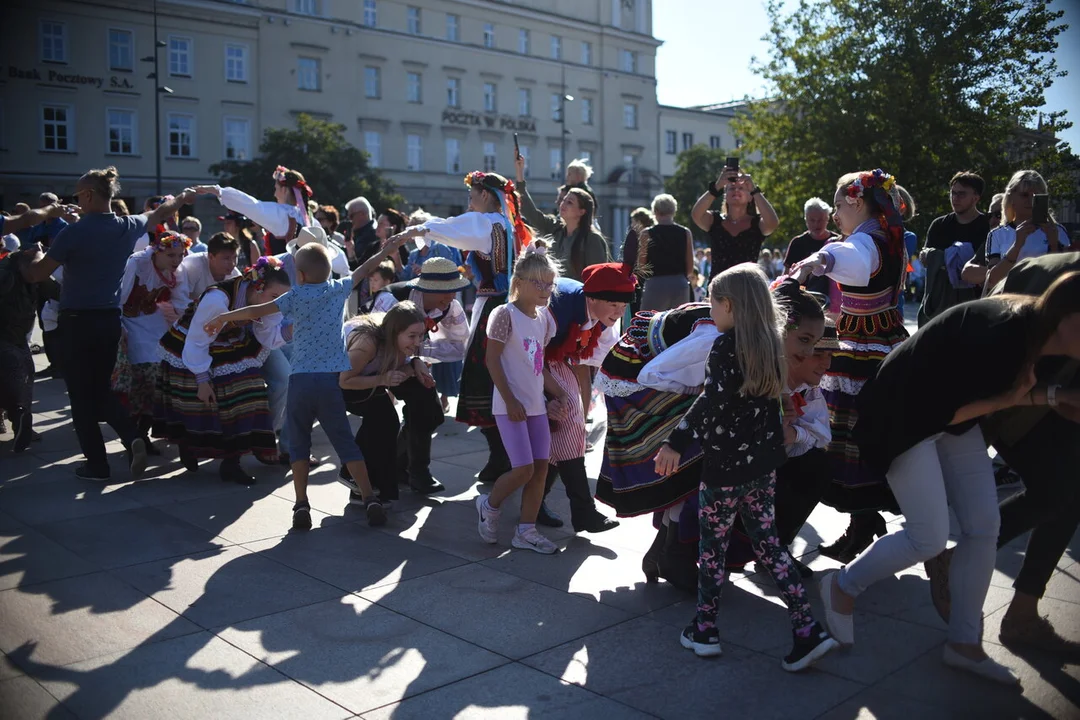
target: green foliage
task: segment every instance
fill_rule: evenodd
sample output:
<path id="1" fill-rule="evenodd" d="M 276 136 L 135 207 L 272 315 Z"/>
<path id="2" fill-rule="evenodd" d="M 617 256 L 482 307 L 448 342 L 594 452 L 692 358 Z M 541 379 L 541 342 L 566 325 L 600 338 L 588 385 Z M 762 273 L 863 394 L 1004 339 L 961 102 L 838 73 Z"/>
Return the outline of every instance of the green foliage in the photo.
<path id="1" fill-rule="evenodd" d="M 227 160 L 210 166 L 209 172 L 223 184 L 240 189 L 258 198 L 269 197 L 273 189 L 272 175 L 277 165 L 300 171 L 315 192 L 314 199 L 321 204 L 335 204 L 343 212 L 343 204 L 357 196 L 365 196 L 377 210 L 402 204 L 403 200 L 392 184 L 370 165 L 366 154 L 349 143 L 344 136 L 346 126 L 317 119 L 305 114 L 299 114 L 295 128 L 269 128 L 265 130 L 257 157 L 249 161 Z"/>
<path id="2" fill-rule="evenodd" d="M 831 202 L 837 178 L 848 172 L 883 167 L 913 194 L 920 211 L 911 228 L 921 234 L 935 216 L 948 212 L 948 180 L 958 170 L 973 170 L 988 182 L 980 207 L 985 210 L 993 193 L 1002 190 L 1011 172 L 1027 165 L 1045 174 L 1053 187 L 1066 195 L 1076 195 L 1075 158 L 1064 143 L 1031 142 L 1031 134 L 1020 129 L 1035 127 L 1046 88 L 1063 75 L 1054 58 L 1063 12 L 1049 10 L 1047 0 L 802 0 L 787 13 L 779 0 L 770 0 L 769 59 L 754 69 L 775 87 L 775 97 L 751 104 L 748 114 L 733 123 L 749 150 L 763 153 L 754 180 L 767 189 L 781 219 L 780 237 L 790 237 L 802 230 L 802 203 L 815 194 Z M 1063 113 L 1049 119 L 1058 129 L 1069 127 Z"/>
<path id="3" fill-rule="evenodd" d="M 714 149 L 704 145 L 696 145 L 678 155 L 675 173 L 665 182 L 665 191 L 677 200 L 678 206 L 676 221 L 692 230 L 696 239 L 701 243 L 706 235 L 691 221 L 690 212 L 698 198 L 705 192 L 709 183 L 716 180 L 724 166 L 726 157 L 736 154 L 722 149 Z M 715 202 L 715 208 L 719 209 L 720 202 L 718 198 Z"/>

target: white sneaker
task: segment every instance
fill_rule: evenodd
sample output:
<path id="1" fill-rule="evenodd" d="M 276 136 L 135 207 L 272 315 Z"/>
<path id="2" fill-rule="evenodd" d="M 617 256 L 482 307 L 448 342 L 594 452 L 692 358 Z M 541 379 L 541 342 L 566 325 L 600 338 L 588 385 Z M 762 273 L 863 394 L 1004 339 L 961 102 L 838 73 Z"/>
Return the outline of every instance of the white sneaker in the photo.
<path id="1" fill-rule="evenodd" d="M 1017 685 L 1021 682 L 1011 669 L 999 663 L 988 657 L 978 662 L 967 658 L 959 654 L 950 646 L 946 644 L 943 653 L 943 660 L 944 664 L 957 669 L 963 670 L 996 682 L 1007 685 Z"/>
<path id="2" fill-rule="evenodd" d="M 854 645 L 853 614 L 844 615 L 834 610 L 834 595 L 833 580 L 837 572 L 829 572 L 820 581 L 820 593 L 825 612 L 825 618 L 828 629 L 833 638 L 840 643 L 846 645 Z"/>
<path id="3" fill-rule="evenodd" d="M 536 528 L 532 527 L 524 532 L 517 531 L 512 541 L 513 548 L 532 550 L 541 554 L 553 554 L 558 551 L 558 547 L 550 540 L 538 532 Z"/>
<path id="4" fill-rule="evenodd" d="M 481 494 L 476 500 L 476 506 L 479 516 L 477 528 L 480 536 L 483 541 L 489 544 L 495 544 L 497 541 L 497 533 L 499 514 L 498 510 L 490 510 L 485 507 L 486 506 L 489 495 L 485 494 Z"/>

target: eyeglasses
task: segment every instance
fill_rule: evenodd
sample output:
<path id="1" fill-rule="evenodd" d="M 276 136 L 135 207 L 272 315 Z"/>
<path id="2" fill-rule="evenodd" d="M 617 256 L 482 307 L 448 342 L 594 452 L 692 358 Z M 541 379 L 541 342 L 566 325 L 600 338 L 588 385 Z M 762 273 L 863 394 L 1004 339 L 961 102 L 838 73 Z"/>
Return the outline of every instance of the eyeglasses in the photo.
<path id="1" fill-rule="evenodd" d="M 192 232 L 201 230 L 199 228 L 193 225 L 186 225 L 181 227 L 182 232 L 187 232 L 191 231 Z"/>
<path id="2" fill-rule="evenodd" d="M 549 292 L 553 291 L 556 286 L 555 282 L 544 283 L 540 281 L 534 279 L 530 279 L 530 283 L 540 292 Z"/>

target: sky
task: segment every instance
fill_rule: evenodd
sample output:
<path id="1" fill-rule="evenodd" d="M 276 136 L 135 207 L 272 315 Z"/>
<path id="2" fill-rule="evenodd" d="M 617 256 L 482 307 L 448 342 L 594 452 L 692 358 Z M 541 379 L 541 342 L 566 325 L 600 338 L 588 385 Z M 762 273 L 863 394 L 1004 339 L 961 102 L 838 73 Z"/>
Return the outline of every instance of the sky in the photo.
<path id="1" fill-rule="evenodd" d="M 767 59 L 769 46 L 760 39 L 768 32 L 769 24 L 763 0 L 741 0 L 736 21 L 731 18 L 729 2 L 710 0 L 654 0 L 653 32 L 656 37 L 666 42 L 658 49 L 657 60 L 658 99 L 661 104 L 679 106 L 699 105 L 765 95 L 767 89 L 761 78 L 750 71 L 751 58 Z M 1059 68 L 1069 70 L 1069 76 L 1058 80 L 1047 90 L 1045 111 L 1067 110 L 1075 127 L 1061 134 L 1061 138 L 1069 142 L 1074 152 L 1080 154 L 1080 0 L 1053 0 L 1052 7 L 1065 11 L 1064 22 L 1070 26 L 1058 39 L 1057 59 Z"/>

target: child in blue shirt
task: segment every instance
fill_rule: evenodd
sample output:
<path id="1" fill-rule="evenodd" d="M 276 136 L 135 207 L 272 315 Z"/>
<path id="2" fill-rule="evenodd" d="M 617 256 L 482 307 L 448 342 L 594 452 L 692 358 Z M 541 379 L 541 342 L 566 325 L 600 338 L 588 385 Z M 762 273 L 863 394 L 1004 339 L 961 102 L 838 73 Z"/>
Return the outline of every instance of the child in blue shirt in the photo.
<path id="1" fill-rule="evenodd" d="M 296 283 L 292 289 L 272 302 L 223 313 L 205 325 L 206 334 L 213 336 L 227 323 L 254 320 L 278 312 L 293 325 L 293 351 L 286 407 L 286 424 L 296 501 L 293 511 L 293 530 L 311 529 L 310 506 L 306 495 L 313 423 L 317 419 L 325 431 L 341 461 L 348 469 L 362 495 L 369 525 L 383 525 L 386 521 L 385 511 L 372 490 L 363 456 L 355 443 L 347 418 L 344 399 L 339 386 L 339 373 L 351 369 L 343 333 L 344 308 L 354 285 L 371 273 L 385 257 L 399 248 L 406 238 L 390 238 L 381 251 L 356 269 L 348 279 L 331 279 L 331 260 L 326 248 L 316 243 L 305 244 L 295 253 Z"/>

